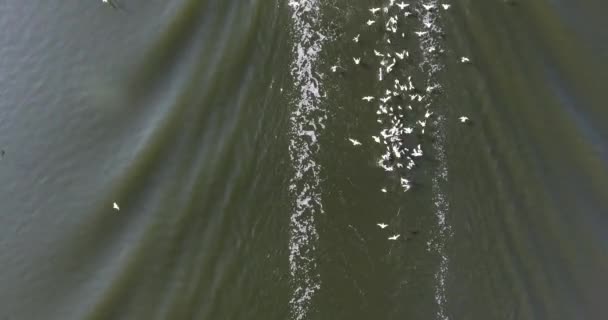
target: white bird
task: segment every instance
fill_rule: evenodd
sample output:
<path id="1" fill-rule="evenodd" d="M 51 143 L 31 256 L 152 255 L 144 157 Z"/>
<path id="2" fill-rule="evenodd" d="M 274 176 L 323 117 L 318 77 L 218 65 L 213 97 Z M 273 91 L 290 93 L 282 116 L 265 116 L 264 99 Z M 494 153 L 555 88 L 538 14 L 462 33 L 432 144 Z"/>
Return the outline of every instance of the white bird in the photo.
<path id="1" fill-rule="evenodd" d="M 460 63 L 469 63 L 470 61 L 471 60 L 467 57 L 463 57 L 465 56 L 461 57 L 460 61 L 462 62 Z"/>
<path id="2" fill-rule="evenodd" d="M 353 40 L 356 44 L 359 40 L 360 34 L 357 34 L 353 39 Z"/>
<path id="3" fill-rule="evenodd" d="M 400 178 L 401 183 L 402 185 L 406 185 L 409 184 L 409 180 L 405 178 Z"/>
<path id="4" fill-rule="evenodd" d="M 429 32 L 423 31 L 419 31 L 414 33 L 419 36 L 419 37 L 427 34 Z"/>
<path id="5" fill-rule="evenodd" d="M 427 86 L 426 91 L 428 93 L 430 93 L 439 88 L 439 85 L 437 84 L 435 84 L 431 86 Z"/>
<path id="6" fill-rule="evenodd" d="M 370 26 L 376 22 L 372 20 L 369 20 L 365 23 L 369 26 Z"/>
<path id="7" fill-rule="evenodd" d="M 383 223 L 377 223 L 378 226 L 382 229 L 386 228 L 387 226 L 388 228 L 388 225 Z"/>
<path id="8" fill-rule="evenodd" d="M 361 58 L 353 58 L 355 64 L 358 65 L 360 62 Z"/>
<path id="9" fill-rule="evenodd" d="M 442 6 L 444 10 L 448 10 L 450 7 L 450 5 L 448 4 L 442 4 Z"/>
<path id="10" fill-rule="evenodd" d="M 380 143 L 380 138 L 377 136 L 372 136 L 373 140 L 378 143 Z"/>
<path id="11" fill-rule="evenodd" d="M 435 8 L 435 5 L 433 4 L 426 4 L 428 5 L 423 4 L 424 9 L 428 11 L 429 11 Z"/>
<path id="12" fill-rule="evenodd" d="M 369 102 L 370 102 L 375 98 L 372 96 L 366 96 L 361 99 Z"/>
<path id="13" fill-rule="evenodd" d="M 423 155 L 422 151 L 420 147 L 420 144 L 419 144 L 416 150 L 413 151 L 411 155 L 414 157 L 419 157 Z"/>
<path id="14" fill-rule="evenodd" d="M 386 188 L 382 188 L 381 190 L 384 194 L 385 192 L 386 194 L 387 190 Z"/>
<path id="15" fill-rule="evenodd" d="M 402 10 L 410 5 L 408 4 L 406 4 L 402 2 L 401 3 L 397 3 L 397 6 Z"/>
<path id="16" fill-rule="evenodd" d="M 370 8 L 369 11 L 373 14 L 374 14 L 382 9 L 380 8 Z"/>
<path id="17" fill-rule="evenodd" d="M 465 116 L 462 116 L 460 117 L 459 118 L 462 123 L 464 123 L 469 120 L 469 118 Z"/>
<path id="18" fill-rule="evenodd" d="M 385 171 L 390 172 L 394 170 L 393 167 L 385 166 L 383 167 Z M 384 192 L 386 192 L 385 190 Z"/>
<path id="19" fill-rule="evenodd" d="M 405 55 L 406 54 L 402 53 L 397 52 L 395 53 L 397 57 L 401 60 L 403 60 Z"/>
<path id="20" fill-rule="evenodd" d="M 384 55 L 376 50 L 374 50 L 374 54 L 377 56 L 384 56 Z"/>
<path id="21" fill-rule="evenodd" d="M 391 97 L 389 96 L 385 97 L 379 99 L 384 103 L 385 103 L 389 100 L 390 100 Z"/>
<path id="22" fill-rule="evenodd" d="M 427 110 L 425 114 L 425 118 L 429 118 L 433 113 L 434 112 L 430 112 Z"/>
<path id="23" fill-rule="evenodd" d="M 396 240 L 401 236 L 398 234 L 396 235 L 395 235 L 388 237 L 388 240 Z"/>
<path id="24" fill-rule="evenodd" d="M 406 127 L 408 128 L 405 128 L 405 133 L 407 134 L 411 134 L 413 131 L 414 130 L 410 127 Z"/>
<path id="25" fill-rule="evenodd" d="M 121 210 L 120 209 L 117 203 L 115 201 L 113 204 L 113 209 L 115 209 L 117 211 Z"/>
<path id="26" fill-rule="evenodd" d="M 335 66 L 333 66 L 330 68 L 332 72 L 336 72 L 337 70 L 337 66 L 333 65 Z"/>
<path id="27" fill-rule="evenodd" d="M 350 138 L 349 137 L 349 141 L 355 146 L 361 145 L 362 144 L 358 141 L 354 139 Z"/>

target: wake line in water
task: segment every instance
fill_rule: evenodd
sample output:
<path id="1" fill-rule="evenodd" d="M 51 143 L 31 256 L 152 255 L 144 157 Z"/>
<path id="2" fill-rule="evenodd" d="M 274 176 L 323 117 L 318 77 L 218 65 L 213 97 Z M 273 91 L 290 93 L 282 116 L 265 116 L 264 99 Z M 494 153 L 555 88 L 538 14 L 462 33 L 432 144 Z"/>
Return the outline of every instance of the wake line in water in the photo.
<path id="1" fill-rule="evenodd" d="M 291 281 L 293 289 L 290 305 L 291 318 L 297 320 L 304 319 L 310 312 L 314 295 L 320 288 L 320 278 L 315 260 L 316 246 L 318 242 L 318 234 L 315 227 L 315 216 L 323 212 L 320 188 L 320 165 L 314 161 L 319 149 L 317 136 L 324 125 L 325 113 L 319 106 L 321 97 L 319 82 L 315 76 L 314 68 L 325 37 L 315 30 L 319 25 L 319 6 L 317 0 L 291 0 L 288 5 L 292 8 L 292 31 L 294 44 L 293 51 L 294 59 L 291 66 L 291 71 L 297 96 L 291 103 L 294 107 L 290 117 L 290 136 L 289 153 L 294 172 L 290 182 L 290 193 L 293 201 L 290 222 L 289 260 Z"/>
<path id="2" fill-rule="evenodd" d="M 445 248 L 447 241 L 451 234 L 451 229 L 446 220 L 446 215 L 449 209 L 449 205 L 442 187 L 447 183 L 448 175 L 446 153 L 444 148 L 445 142 L 445 127 L 443 117 L 438 114 L 435 123 L 436 133 L 433 147 L 439 164 L 432 180 L 432 190 L 435 209 L 435 213 L 438 223 L 438 234 L 429 243 L 429 249 L 437 253 L 440 257 L 439 267 L 435 274 L 436 285 L 435 290 L 435 298 L 438 308 L 436 318 L 443 320 L 447 320 L 450 318 L 446 315 L 445 306 L 447 301 L 445 284 L 448 271 L 448 259 Z M 427 70 L 428 77 L 427 82 L 427 86 L 438 86 L 434 82 L 435 75 L 443 66 L 436 60 L 436 52 L 441 52 L 438 41 L 433 36 L 443 33 L 440 27 L 436 22 L 437 16 L 436 11 L 440 8 L 436 0 L 430 0 L 425 3 L 426 6 L 434 6 L 436 10 L 425 10 L 422 18 L 423 26 L 427 32 L 425 36 L 421 37 L 420 43 L 423 54 L 423 60 L 420 66 L 423 70 Z"/>

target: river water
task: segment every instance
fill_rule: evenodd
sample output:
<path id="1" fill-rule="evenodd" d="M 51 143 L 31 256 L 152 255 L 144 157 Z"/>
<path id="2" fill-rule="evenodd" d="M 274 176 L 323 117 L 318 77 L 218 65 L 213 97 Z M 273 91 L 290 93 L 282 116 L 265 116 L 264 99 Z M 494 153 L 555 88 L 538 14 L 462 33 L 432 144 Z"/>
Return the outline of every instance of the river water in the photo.
<path id="1" fill-rule="evenodd" d="M 608 257 L 608 112 L 604 105 L 608 97 L 608 27 L 602 15 L 608 7 L 604 1 L 410 0 L 401 7 L 389 0 L 248 0 L 142 0 L 34 2 L 3 0 L 0 9 L 0 319 L 605 319 Z M 401 113 L 402 124 L 415 132 L 395 138 L 384 137 Z M 407 86 L 395 95 L 394 79 Z M 397 158 L 390 148 L 409 149 Z M 411 155 L 419 144 L 422 156 Z M 371 7 L 388 8 L 371 13 Z"/>

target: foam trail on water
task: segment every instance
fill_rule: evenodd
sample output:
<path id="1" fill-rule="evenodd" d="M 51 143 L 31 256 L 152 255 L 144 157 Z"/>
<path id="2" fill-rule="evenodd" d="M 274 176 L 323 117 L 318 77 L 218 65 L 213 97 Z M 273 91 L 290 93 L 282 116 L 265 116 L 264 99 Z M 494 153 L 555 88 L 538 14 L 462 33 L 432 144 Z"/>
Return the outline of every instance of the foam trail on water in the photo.
<path id="1" fill-rule="evenodd" d="M 446 222 L 446 218 L 449 208 L 449 203 L 443 190 L 448 180 L 447 159 L 444 147 L 445 143 L 445 131 L 444 118 L 438 113 L 435 123 L 435 140 L 433 144 L 434 151 L 439 164 L 432 180 L 432 190 L 436 216 L 438 224 L 438 232 L 429 243 L 429 249 L 437 253 L 440 258 L 439 267 L 435 274 L 436 285 L 435 288 L 435 298 L 438 308 L 436 319 L 448 320 L 449 318 L 446 313 L 446 281 L 448 270 L 448 259 L 445 247 L 449 237 L 451 236 L 451 230 L 450 225 Z M 437 58 L 437 53 L 442 51 L 436 36 L 442 33 L 441 27 L 436 23 L 438 12 L 441 8 L 439 3 L 435 0 L 426 0 L 423 4 L 435 6 L 435 10 L 422 10 L 421 13 L 423 26 L 427 34 L 421 37 L 421 47 L 423 54 L 423 60 L 420 67 L 428 73 L 427 86 L 437 86 L 435 82 L 435 75 L 442 67 Z"/>
<path id="2" fill-rule="evenodd" d="M 291 75 L 294 81 L 296 96 L 291 102 L 293 110 L 290 117 L 290 134 L 289 153 L 294 172 L 290 182 L 290 194 L 292 198 L 292 209 L 290 219 L 289 261 L 291 281 L 293 288 L 290 304 L 291 318 L 298 320 L 308 318 L 311 311 L 313 297 L 320 288 L 320 278 L 315 260 L 315 255 L 318 237 L 315 225 L 315 216 L 323 212 L 320 188 L 320 165 L 314 161 L 318 151 L 318 134 L 324 127 L 325 112 L 319 106 L 321 98 L 319 76 L 314 68 L 323 44 L 325 37 L 314 29 L 319 29 L 320 15 L 318 0 L 291 0 L 288 4 L 291 8 L 293 45 L 293 61 L 291 65 Z"/>

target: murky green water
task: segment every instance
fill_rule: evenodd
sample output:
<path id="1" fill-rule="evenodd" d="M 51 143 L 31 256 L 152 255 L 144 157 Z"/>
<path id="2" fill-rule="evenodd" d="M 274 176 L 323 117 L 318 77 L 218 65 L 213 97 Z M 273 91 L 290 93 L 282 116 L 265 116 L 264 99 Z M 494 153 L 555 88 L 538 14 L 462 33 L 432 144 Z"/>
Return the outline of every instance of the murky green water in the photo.
<path id="1" fill-rule="evenodd" d="M 390 1 L 171 1 L 116 1 L 117 9 L 94 0 L 36 4 L 10 0 L 0 3 L 0 149 L 4 150 L 0 163 L 0 319 L 603 319 L 608 258 L 605 228 L 608 224 L 608 113 L 604 107 L 608 80 L 608 30 L 602 13 L 608 6 L 600 1 L 517 1 L 513 6 L 502 1 L 452 1 L 450 9 L 425 10 L 420 1 L 410 1 L 410 7 L 372 15 L 367 8 L 385 6 Z M 378 123 L 377 104 L 360 100 L 366 95 L 381 97 L 395 76 L 404 82 L 409 75 L 420 90 L 436 83 L 440 89 L 417 103 L 393 97 L 413 126 L 431 109 L 424 133 L 408 136 L 403 146 L 422 144 L 423 153 L 412 170 L 383 171 L 377 163 L 385 147 L 372 140 L 387 123 Z M 411 54 L 380 82 L 374 49 L 385 53 L 406 49 Z M 391 36 L 384 26 L 392 14 L 399 15 L 399 32 Z M 399 185 L 404 176 L 414 182 L 407 193 Z M 465 125 L 457 120 L 462 114 L 472 119 Z M 462 56 L 470 57 L 471 64 L 458 63 Z M 371 17 L 377 20 L 371 27 L 364 24 Z M 363 143 L 353 147 L 348 137 Z M 397 242 L 386 238 L 399 233 Z"/>

